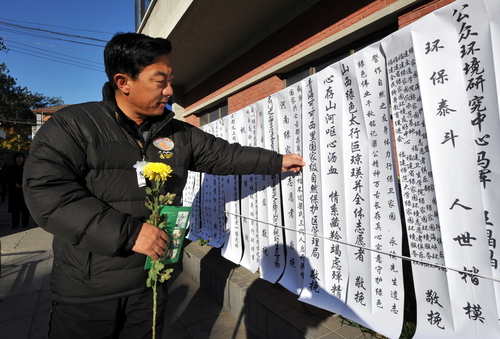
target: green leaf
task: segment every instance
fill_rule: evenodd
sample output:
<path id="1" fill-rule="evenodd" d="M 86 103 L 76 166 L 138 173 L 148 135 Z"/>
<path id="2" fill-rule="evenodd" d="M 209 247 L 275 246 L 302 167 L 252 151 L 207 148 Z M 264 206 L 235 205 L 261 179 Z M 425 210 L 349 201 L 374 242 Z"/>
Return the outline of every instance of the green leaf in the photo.
<path id="1" fill-rule="evenodd" d="M 167 222 L 163 221 L 158 225 L 158 229 L 159 228 L 163 230 L 166 228 L 166 223 Z"/>
<path id="2" fill-rule="evenodd" d="M 154 269 L 158 272 L 159 272 L 164 268 L 164 264 L 162 264 L 159 260 L 155 260 L 157 261 L 154 261 Z"/>
<path id="3" fill-rule="evenodd" d="M 160 282 L 164 283 L 163 282 L 170 279 L 173 271 L 173 269 L 165 269 L 161 274 L 160 278 Z"/>
<path id="4" fill-rule="evenodd" d="M 201 238 L 198 238 L 197 241 L 198 244 L 202 246 L 207 245 L 210 241 L 210 239 L 206 240 Z"/>
<path id="5" fill-rule="evenodd" d="M 154 268 L 152 269 L 150 269 L 148 273 L 148 278 L 153 280 L 157 280 L 157 274 L 158 270 L 157 272 Z"/>
<path id="6" fill-rule="evenodd" d="M 171 205 L 172 204 L 173 204 L 174 199 L 176 195 L 176 194 L 167 193 L 165 196 L 165 204 Z"/>

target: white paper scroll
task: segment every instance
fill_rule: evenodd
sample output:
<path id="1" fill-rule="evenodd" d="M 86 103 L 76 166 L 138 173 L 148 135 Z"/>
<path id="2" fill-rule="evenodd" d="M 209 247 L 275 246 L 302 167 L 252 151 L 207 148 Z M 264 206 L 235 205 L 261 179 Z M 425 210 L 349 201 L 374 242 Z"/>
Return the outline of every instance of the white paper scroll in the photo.
<path id="1" fill-rule="evenodd" d="M 401 255 L 402 224 L 399 215 L 399 192 L 393 155 L 393 145 L 391 141 L 391 127 L 389 115 L 389 97 L 386 78 L 385 58 L 381 51 L 380 44 L 376 43 L 353 55 L 352 60 L 353 70 L 357 81 L 353 82 L 354 95 L 359 96 L 361 103 L 360 107 L 364 118 L 358 121 L 363 121 L 368 143 L 365 150 L 360 151 L 368 156 L 362 159 L 349 147 L 357 162 L 356 170 L 367 171 L 365 175 L 369 178 L 368 195 L 369 209 L 363 212 L 370 217 L 364 228 L 370 229 L 366 244 L 373 250 L 368 252 L 364 251 L 368 261 L 367 267 L 371 269 L 369 282 L 364 275 L 350 280 L 356 282 L 349 288 L 357 288 L 356 294 L 365 290 L 359 288 L 360 279 L 366 281 L 365 288 L 371 290 L 371 310 L 363 309 L 372 315 L 367 317 L 366 322 L 370 328 L 389 337 L 397 337 L 400 332 L 403 319 L 404 307 L 404 292 L 402 264 L 401 260 L 388 254 Z M 360 125 L 350 124 L 357 132 Z M 356 232 L 356 242 L 358 239 L 360 232 Z M 349 112 L 349 116 L 355 117 L 356 114 Z M 345 89 L 350 87 L 344 82 Z M 349 134 L 354 130 L 350 127 Z M 359 189 L 362 195 L 364 189 Z M 359 140 L 351 137 L 351 140 Z M 361 252 L 357 250 L 356 255 Z"/>
<path id="2" fill-rule="evenodd" d="M 370 194 L 368 140 L 362 107 L 362 101 L 357 89 L 357 79 L 355 69 L 355 62 L 351 56 L 339 62 L 343 87 L 342 94 L 342 114 L 344 123 L 341 128 L 344 158 L 343 168 L 346 190 L 345 194 L 347 242 L 357 246 L 349 246 L 348 251 L 350 259 L 349 264 L 349 282 L 347 290 L 347 306 L 355 316 L 359 314 L 360 319 L 354 320 L 363 324 L 362 319 L 368 319 L 368 315 L 372 308 L 371 286 L 372 282 L 370 260 L 371 255 L 364 248 L 370 246 L 371 239 L 370 218 Z"/>
<path id="3" fill-rule="evenodd" d="M 225 240 L 225 231 L 224 196 L 221 189 L 221 179 L 219 176 L 203 173 L 201 176 L 201 191 L 200 202 L 201 228 L 199 233 L 190 232 L 188 239 L 194 236 L 207 240 L 209 245 L 216 247 L 221 247 Z M 217 136 L 223 134 L 223 123 L 220 119 L 201 127 L 206 132 Z"/>
<path id="4" fill-rule="evenodd" d="M 467 71 L 466 61 L 471 62 L 476 51 L 484 47 L 486 56 L 488 43 L 477 33 L 475 24 L 484 18 L 477 12 L 474 20 L 468 2 L 460 1 L 447 6 L 423 19 L 413 26 L 412 33 L 430 150 L 443 245 L 446 266 L 465 271 L 461 272 L 447 271 L 455 333 L 456 337 L 500 337 L 500 331 L 493 282 L 487 279 L 478 279 L 476 275 L 492 276 L 482 192 L 487 196 L 483 186 L 496 184 L 485 180 L 490 176 L 481 166 L 486 166 L 486 159 L 499 149 L 497 145 L 480 149 L 475 147 L 484 135 L 479 125 L 487 116 L 490 99 L 478 97 L 479 93 L 472 88 L 472 92 L 466 90 L 477 86 L 482 95 L 481 87 L 488 78 L 488 74 L 477 74 L 471 79 L 471 72 Z M 479 6 L 480 1 L 471 2 Z M 482 65 L 482 59 L 475 60 Z M 497 118 L 492 121 L 494 128 Z"/>
<path id="5" fill-rule="evenodd" d="M 384 39 L 382 43 L 387 60 L 388 78 L 392 109 L 403 204 L 410 255 L 414 259 L 439 264 L 444 264 L 441 235 L 434 189 L 434 183 L 429 153 L 429 149 L 422 106 L 420 88 L 413 45 L 411 37 L 411 25 Z M 428 338 L 444 334 L 446 328 L 453 328 L 453 323 L 450 315 L 451 309 L 446 274 L 441 269 L 414 262 L 412 268 L 417 306 L 417 337 Z"/>
<path id="6" fill-rule="evenodd" d="M 500 136 L 498 132 L 500 128 L 499 101 L 500 85 L 497 80 L 500 79 L 500 62 L 494 63 L 500 55 L 498 40 L 500 36 L 494 27 L 499 27 L 491 21 L 499 18 L 492 13 L 500 13 L 500 2 L 490 0 L 485 3 L 478 1 L 473 5 L 462 2 L 452 6 L 454 23 L 459 36 L 459 45 L 461 49 L 473 43 L 476 47 L 473 53 L 464 54 L 462 58 L 462 71 L 467 85 L 466 92 L 473 124 L 473 128 L 477 158 L 478 172 L 483 200 L 492 275 L 495 279 L 500 279 L 499 261 L 500 257 L 500 248 L 496 244 L 497 238 L 500 233 L 496 225 L 500 225 L 500 210 L 496 207 L 500 199 L 500 190 L 498 189 L 500 181 L 500 173 L 495 169 L 500 167 Z M 495 290 L 497 311 L 500 311 L 500 283 L 494 283 Z M 485 17 L 490 17 L 490 21 L 484 20 Z"/>
<path id="7" fill-rule="evenodd" d="M 324 267 L 320 269 L 325 271 L 323 283 L 325 291 L 337 300 L 331 306 L 331 311 L 344 314 L 340 305 L 346 302 L 349 270 L 348 247 L 344 244 L 347 243 L 345 177 L 343 169 L 345 161 L 342 145 L 342 126 L 345 121 L 342 112 L 342 99 L 343 95 L 342 80 L 339 64 L 335 64 L 319 72 L 316 79 L 317 97 L 317 111 L 315 115 L 318 131 L 319 146 L 318 151 L 318 165 L 319 175 L 322 185 L 320 195 L 320 209 L 323 221 L 322 234 L 324 238 L 323 249 Z"/>
<path id="8" fill-rule="evenodd" d="M 256 175 L 243 175 L 241 178 L 241 216 L 244 250 L 243 257 L 241 261 L 241 265 L 254 273 L 259 269 L 261 259 L 259 233 L 259 224 L 257 221 L 257 203 L 255 191 L 257 191 L 256 182 Z M 238 142 L 243 145 L 248 146 L 256 146 L 256 140 L 255 130 L 256 126 L 256 112 L 254 106 L 249 106 L 235 113 L 236 117 L 235 122 L 237 126 L 238 136 Z"/>
<path id="9" fill-rule="evenodd" d="M 239 180 L 239 176 L 233 175 L 229 175 L 221 177 L 223 184 L 223 191 L 221 192 L 224 196 L 226 216 L 225 215 L 226 225 L 225 229 L 226 235 L 226 239 L 221 252 L 222 256 L 238 265 L 240 263 L 243 253 L 242 233 L 240 216 L 241 214 L 239 203 L 240 195 Z M 234 143 L 238 142 L 238 135 L 240 132 L 236 123 L 237 114 L 232 114 L 223 118 L 227 139 L 230 143 Z"/>
<path id="10" fill-rule="evenodd" d="M 215 223 L 215 230 L 214 235 L 211 239 L 216 241 L 208 244 L 218 247 L 222 247 L 227 240 L 229 235 L 229 230 L 227 227 L 225 208 L 226 197 L 225 193 L 227 188 L 226 187 L 226 180 L 225 176 L 216 176 L 216 178 L 218 189 L 216 193 Z M 229 129 L 226 125 L 229 121 L 226 119 L 219 119 L 214 122 L 215 130 L 214 135 L 225 140 L 229 140 Z M 231 189 L 234 187 L 230 187 L 227 189 Z"/>
<path id="11" fill-rule="evenodd" d="M 183 191 L 183 198 L 182 202 L 183 206 L 188 206 L 192 207 L 190 216 L 188 233 L 185 237 L 191 241 L 195 241 L 200 238 L 196 235 L 201 231 L 201 212 L 200 208 L 201 204 L 201 194 L 200 190 L 201 182 L 201 176 L 199 172 L 188 171 L 188 178 L 185 187 Z"/>
<path id="12" fill-rule="evenodd" d="M 320 145 L 318 120 L 317 115 L 318 110 L 317 87 L 317 75 L 313 75 L 302 81 L 302 128 L 303 155 L 306 165 L 303 169 L 304 201 L 304 214 L 306 233 L 306 261 L 304 275 L 304 287 L 300 296 L 299 300 L 304 301 L 313 305 L 326 309 L 330 303 L 323 297 L 328 295 L 326 290 L 321 285 L 324 280 L 324 261 L 323 252 L 324 248 L 322 236 L 322 228 L 323 224 L 322 220 L 320 202 L 321 190 L 322 186 L 320 181 L 319 168 L 319 155 L 318 153 Z"/>
<path id="13" fill-rule="evenodd" d="M 270 183 L 265 175 L 255 175 L 255 184 L 256 190 L 254 198 L 256 202 L 256 216 L 258 220 L 257 225 L 258 232 L 257 235 L 260 247 L 260 276 L 266 280 L 268 279 L 264 278 L 266 275 L 270 282 L 275 282 L 274 277 L 270 278 L 268 273 L 272 271 L 272 267 L 274 259 L 272 247 L 272 243 L 269 224 L 270 223 L 269 214 L 270 208 L 268 198 L 267 189 L 270 185 Z M 256 142 L 254 146 L 264 148 L 265 143 L 264 108 L 265 103 L 262 100 L 257 102 L 253 105 L 256 113 L 256 123 L 255 128 Z"/>
<path id="14" fill-rule="evenodd" d="M 285 270 L 282 277 L 280 278 L 279 283 L 290 291 L 298 295 L 301 293 L 304 277 L 305 253 L 305 224 L 304 222 L 302 172 L 296 174 L 287 172 L 281 174 L 282 199 L 285 230 L 286 253 Z M 278 134 L 278 152 L 282 154 L 294 153 L 297 154 L 302 154 L 302 137 L 301 133 L 302 115 L 302 91 L 301 84 L 297 83 L 277 93 L 276 96 L 278 103 L 277 116 Z"/>
<path id="15" fill-rule="evenodd" d="M 258 202 L 258 207 L 257 214 L 259 222 L 259 238 L 261 253 L 260 272 L 261 278 L 271 282 L 276 282 L 282 274 L 284 269 L 284 258 L 283 231 L 281 213 L 281 203 L 279 181 L 279 175 L 261 175 L 256 176 L 257 182 L 257 189 L 256 198 Z M 257 138 L 256 142 L 256 146 L 272 150 L 277 150 L 276 120 L 275 120 L 277 105 L 276 96 L 271 96 L 255 103 L 257 116 L 256 133 Z"/>
<path id="16" fill-rule="evenodd" d="M 332 243 L 328 240 L 329 218 L 324 218 L 325 210 L 323 204 L 328 202 L 323 200 L 323 191 L 327 192 L 329 184 L 322 175 L 321 164 L 324 160 L 321 155 L 322 145 L 325 145 L 324 138 L 324 129 L 319 128 L 323 125 L 319 118 L 318 80 L 325 71 L 302 80 L 302 93 L 303 97 L 302 104 L 302 128 L 304 160 L 306 164 L 303 170 L 304 204 L 304 214 L 306 233 L 306 259 L 304 274 L 304 285 L 299 300 L 333 312 L 342 314 L 344 308 L 346 284 L 349 277 L 342 277 L 342 283 L 335 293 L 328 289 L 332 287 L 327 285 L 327 275 L 331 278 L 331 270 L 325 268 L 331 264 L 331 255 L 326 256 L 330 251 Z M 340 259 L 338 265 L 346 266 L 345 260 Z M 340 292 L 343 299 L 339 299 L 335 296 Z M 342 254 L 337 252 L 338 256 Z"/>
<path id="17" fill-rule="evenodd" d="M 382 333 L 392 336 L 399 334 L 402 323 L 404 294 L 401 263 L 386 253 L 401 254 L 400 236 L 401 224 L 397 217 L 398 207 L 389 129 L 387 98 L 385 96 L 385 78 L 380 74 L 385 73 L 384 60 L 377 46 L 373 46 L 339 62 L 343 88 L 342 105 L 343 168 L 345 181 L 346 226 L 348 243 L 355 245 L 349 247 L 349 279 L 345 316 L 357 322 Z M 374 252 L 366 249 L 372 249 L 380 252 Z"/>

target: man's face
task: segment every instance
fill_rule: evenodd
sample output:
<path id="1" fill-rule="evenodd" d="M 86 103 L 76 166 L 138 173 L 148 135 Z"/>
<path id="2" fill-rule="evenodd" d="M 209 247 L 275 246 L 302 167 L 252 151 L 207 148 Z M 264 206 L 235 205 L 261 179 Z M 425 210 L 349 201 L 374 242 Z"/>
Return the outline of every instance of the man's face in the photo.
<path id="1" fill-rule="evenodd" d="M 145 119 L 152 116 L 158 116 L 162 114 L 170 96 L 174 94 L 171 84 L 173 77 L 169 59 L 167 55 L 159 56 L 151 65 L 144 68 L 139 74 L 135 80 L 128 78 L 129 93 L 126 97 L 127 105 L 132 109 L 134 114 Z"/>

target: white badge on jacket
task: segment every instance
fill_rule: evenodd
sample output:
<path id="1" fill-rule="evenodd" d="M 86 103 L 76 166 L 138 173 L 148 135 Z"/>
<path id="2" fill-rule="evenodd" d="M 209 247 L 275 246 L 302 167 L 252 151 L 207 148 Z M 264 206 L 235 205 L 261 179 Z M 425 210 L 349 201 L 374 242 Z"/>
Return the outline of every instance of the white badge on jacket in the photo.
<path id="1" fill-rule="evenodd" d="M 136 168 L 136 169 L 138 184 L 139 187 L 143 187 L 146 186 L 146 180 L 144 176 L 143 170 L 144 166 L 148 163 L 145 161 L 139 161 L 132 167 Z"/>

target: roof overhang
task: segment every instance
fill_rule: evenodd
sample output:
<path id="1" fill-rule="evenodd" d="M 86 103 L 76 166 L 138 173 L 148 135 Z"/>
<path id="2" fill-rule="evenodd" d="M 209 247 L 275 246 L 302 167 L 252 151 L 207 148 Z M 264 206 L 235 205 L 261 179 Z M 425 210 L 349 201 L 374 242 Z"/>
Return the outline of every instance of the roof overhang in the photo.
<path id="1" fill-rule="evenodd" d="M 152 0 L 150 5 L 137 31 L 151 36 L 168 38 L 172 42 L 173 48 L 170 58 L 175 77 L 174 86 L 176 93 L 186 93 L 213 75 L 289 22 L 321 0 L 263 0 L 241 1 L 228 0 L 206 1 L 182 0 Z M 398 13 L 423 1 L 421 0 L 398 0 L 334 34 L 290 58 L 284 60 L 237 85 L 212 97 L 193 110 L 184 112 L 184 116 L 195 114 L 208 106 L 213 105 L 234 93 L 260 81 L 273 74 L 287 72 L 308 62 L 333 52 L 347 42 L 361 37 L 368 31 L 376 30 L 397 19 Z"/>
<path id="2" fill-rule="evenodd" d="M 170 58 L 175 76 L 175 85 L 184 91 L 188 91 L 219 70 L 320 0 L 262 0 L 242 1 L 226 0 L 208 1 L 176 0 L 160 1 L 152 1 L 138 29 L 138 33 L 167 38 L 172 42 L 173 48 Z"/>

